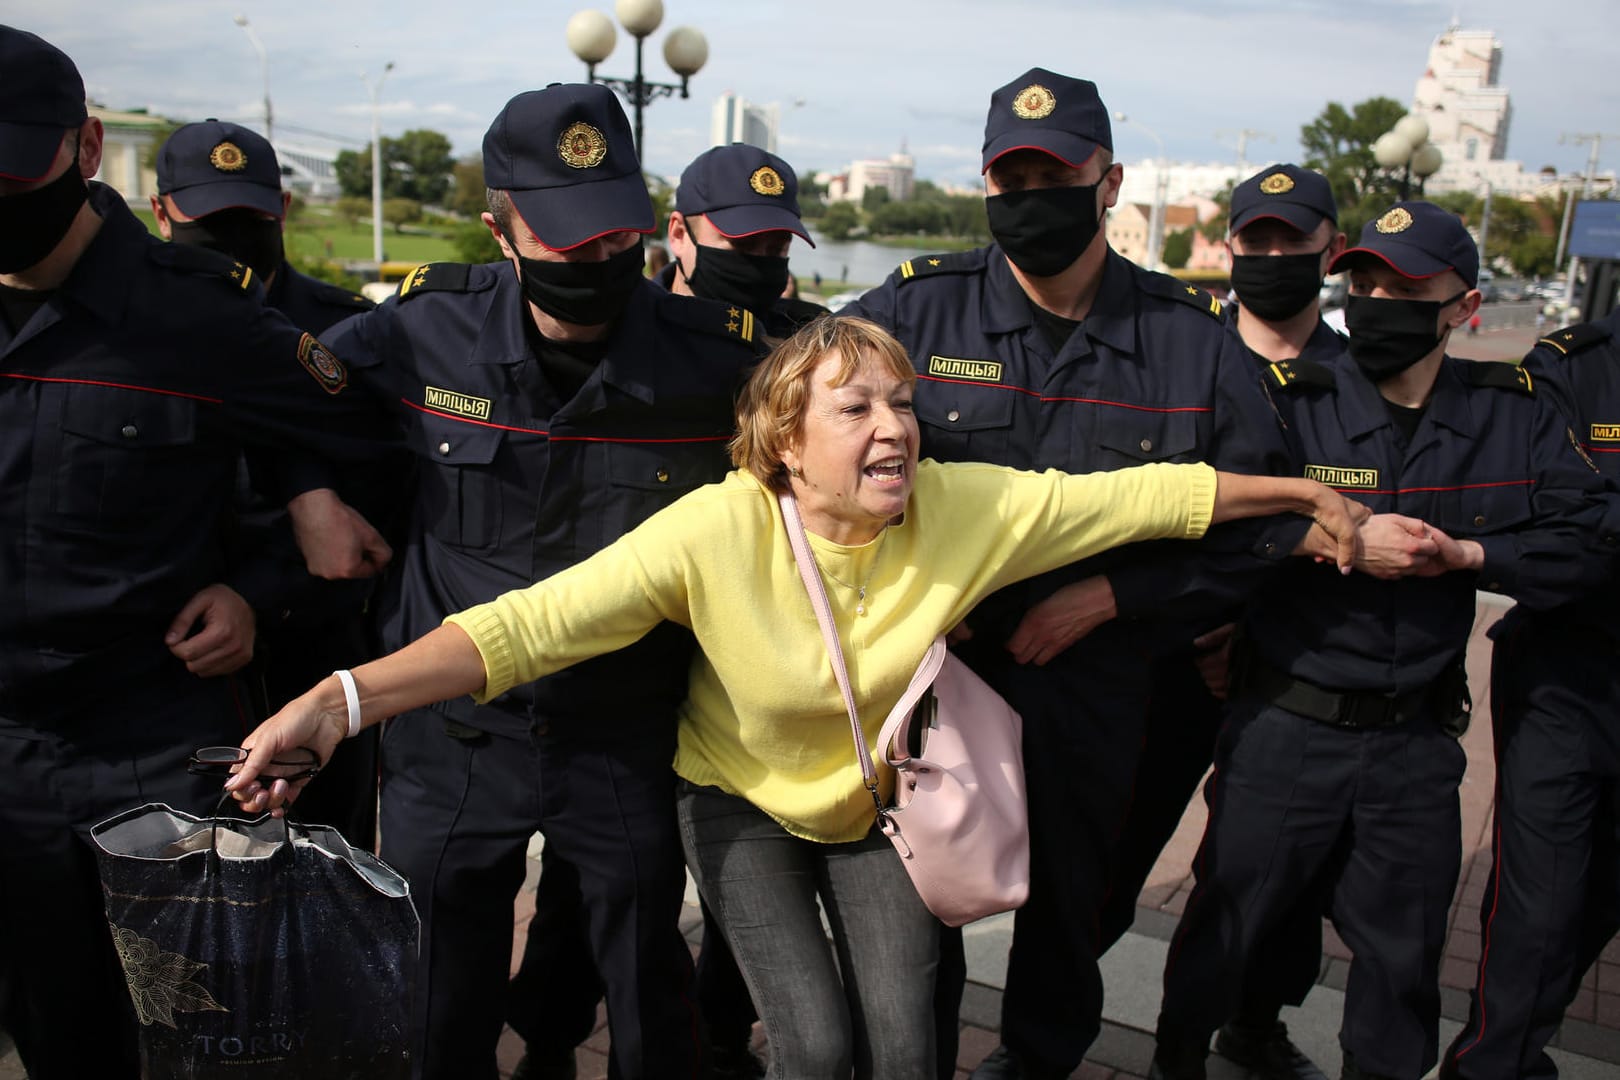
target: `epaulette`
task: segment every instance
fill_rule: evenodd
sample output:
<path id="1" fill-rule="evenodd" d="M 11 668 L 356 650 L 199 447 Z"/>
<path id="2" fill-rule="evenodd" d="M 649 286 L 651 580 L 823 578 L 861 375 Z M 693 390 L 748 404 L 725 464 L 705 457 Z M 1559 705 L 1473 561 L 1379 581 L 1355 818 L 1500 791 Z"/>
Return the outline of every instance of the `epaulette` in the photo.
<path id="1" fill-rule="evenodd" d="M 696 297 L 664 293 L 658 308 L 660 317 L 695 332 L 726 338 L 757 348 L 763 347 L 764 327 L 751 311 L 736 305 Z"/>
<path id="2" fill-rule="evenodd" d="M 462 263 L 438 262 L 420 265 L 405 276 L 398 288 L 397 295 L 400 300 L 422 293 L 435 291 L 468 292 L 472 264 Z"/>
<path id="3" fill-rule="evenodd" d="M 1151 294 L 1180 301 L 1202 311 L 1209 316 L 1219 319 L 1223 314 L 1222 305 L 1210 293 L 1168 275 L 1145 271 L 1135 275 L 1138 285 Z"/>
<path id="4" fill-rule="evenodd" d="M 192 244 L 168 242 L 152 244 L 149 249 L 153 261 L 179 271 L 206 277 L 214 277 L 230 283 L 239 290 L 246 291 L 254 286 L 263 284 L 251 268 L 221 253 Z"/>
<path id="5" fill-rule="evenodd" d="M 1536 343 L 1537 347 L 1544 346 L 1563 356 L 1569 356 L 1609 339 L 1613 334 L 1605 324 L 1597 322 L 1584 322 L 1556 331 L 1541 338 Z"/>
<path id="6" fill-rule="evenodd" d="M 1335 386 L 1335 378 L 1332 370 L 1317 362 L 1301 358 L 1270 363 L 1267 367 L 1267 382 L 1275 389 L 1301 389 L 1308 387 L 1330 389 Z"/>
<path id="7" fill-rule="evenodd" d="M 933 254 L 912 258 L 900 264 L 892 274 L 901 284 L 924 277 L 945 273 L 976 273 L 983 265 L 983 248 L 968 251 Z"/>
<path id="8" fill-rule="evenodd" d="M 1515 390 L 1528 395 L 1534 393 L 1534 384 L 1531 375 L 1517 364 L 1498 361 L 1462 360 L 1459 365 L 1464 378 L 1470 385 Z"/>

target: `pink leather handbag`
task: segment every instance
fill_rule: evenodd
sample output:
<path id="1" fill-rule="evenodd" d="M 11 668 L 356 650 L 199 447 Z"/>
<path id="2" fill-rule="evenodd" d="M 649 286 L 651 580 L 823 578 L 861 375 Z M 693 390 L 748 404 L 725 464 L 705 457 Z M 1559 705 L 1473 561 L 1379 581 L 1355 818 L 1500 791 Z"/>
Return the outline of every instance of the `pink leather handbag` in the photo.
<path id="1" fill-rule="evenodd" d="M 1021 716 L 949 650 L 942 635 L 933 641 L 906 690 L 879 732 L 878 751 L 897 774 L 893 805 L 884 806 L 849 681 L 836 626 L 793 496 L 786 493 L 778 497 L 798 566 L 813 605 L 846 706 L 865 786 L 874 800 L 879 826 L 894 846 L 926 907 L 946 925 L 957 926 L 1023 905 L 1029 888 L 1028 826 L 1021 747 Z"/>

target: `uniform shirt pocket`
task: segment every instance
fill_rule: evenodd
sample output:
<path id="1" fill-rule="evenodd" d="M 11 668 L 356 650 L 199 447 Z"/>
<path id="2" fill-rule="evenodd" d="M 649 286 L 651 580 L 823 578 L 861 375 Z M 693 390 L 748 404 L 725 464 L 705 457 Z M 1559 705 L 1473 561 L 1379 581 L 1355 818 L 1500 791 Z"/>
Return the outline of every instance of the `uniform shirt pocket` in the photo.
<path id="1" fill-rule="evenodd" d="M 1102 454 L 1097 466 L 1107 469 L 1150 463 L 1172 461 L 1184 462 L 1198 460 L 1198 427 L 1195 416 L 1189 413 L 1171 413 L 1125 408 L 1106 408 L 1099 413 L 1097 429 L 1097 442 Z"/>
<path id="2" fill-rule="evenodd" d="M 587 517 L 596 524 L 596 535 L 580 538 L 588 550 L 599 550 L 684 495 L 704 485 L 722 480 L 729 468 L 724 441 L 706 442 L 632 443 L 608 442 L 602 444 L 607 484 L 600 491 L 586 493 L 586 497 L 602 499 L 597 513 Z"/>
<path id="3" fill-rule="evenodd" d="M 442 541 L 463 548 L 488 548 L 499 541 L 503 509 L 503 496 L 496 460 L 506 434 L 499 429 L 426 415 L 421 421 L 417 450 L 428 464 L 421 479 L 423 523 L 427 533 Z"/>
<path id="4" fill-rule="evenodd" d="M 207 477 L 196 475 L 193 447 L 197 440 L 197 401 L 159 392 L 108 386 L 72 385 L 65 387 L 60 416 L 61 448 L 53 494 L 53 512 L 67 524 L 97 529 L 127 524 L 153 512 L 152 498 L 167 490 L 178 492 L 209 482 Z"/>
<path id="5" fill-rule="evenodd" d="M 945 385 L 919 387 L 914 405 L 921 432 L 921 454 L 939 461 L 975 461 L 1017 466 L 1026 464 L 1009 460 L 1015 401 L 1012 392 L 1002 389 L 969 388 Z"/>

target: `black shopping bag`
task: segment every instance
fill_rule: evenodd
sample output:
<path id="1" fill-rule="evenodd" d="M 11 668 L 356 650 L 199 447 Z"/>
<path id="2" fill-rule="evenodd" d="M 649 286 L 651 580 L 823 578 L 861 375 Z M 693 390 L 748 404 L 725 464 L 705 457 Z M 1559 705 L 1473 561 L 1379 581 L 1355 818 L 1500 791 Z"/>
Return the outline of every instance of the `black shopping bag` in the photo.
<path id="1" fill-rule="evenodd" d="M 108 918 L 140 1024 L 141 1075 L 148 1080 L 270 1077 L 315 1080 L 402 1080 L 409 1075 L 407 1032 L 419 925 L 404 878 L 369 853 L 353 849 L 333 828 L 293 824 L 266 816 L 250 821 L 224 817 L 200 819 L 160 804 L 150 804 L 118 815 L 93 828 Z"/>

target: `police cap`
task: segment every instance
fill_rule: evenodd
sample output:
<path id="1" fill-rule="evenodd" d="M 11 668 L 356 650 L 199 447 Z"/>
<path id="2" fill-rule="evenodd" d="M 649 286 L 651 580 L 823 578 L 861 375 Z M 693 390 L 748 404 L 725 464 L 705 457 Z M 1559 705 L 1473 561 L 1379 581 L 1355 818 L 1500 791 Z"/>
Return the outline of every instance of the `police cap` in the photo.
<path id="1" fill-rule="evenodd" d="M 1276 164 L 1262 170 L 1238 185 L 1232 192 L 1229 216 L 1229 233 L 1235 234 L 1254 221 L 1265 219 L 1279 219 L 1304 233 L 1311 233 L 1324 221 L 1337 222 L 1337 206 L 1328 180 L 1322 174 L 1291 164 Z"/>
<path id="2" fill-rule="evenodd" d="M 1337 273 L 1370 256 L 1381 260 L 1402 276 L 1415 279 L 1433 277 L 1449 269 L 1455 271 L 1470 289 L 1477 284 L 1479 260 L 1477 246 L 1457 215 L 1434 204 L 1423 201 L 1403 201 L 1364 226 L 1357 246 L 1347 250 L 1334 260 L 1329 272 Z"/>
<path id="3" fill-rule="evenodd" d="M 212 119 L 179 127 L 165 142 L 156 158 L 157 192 L 171 197 L 184 215 L 196 219 L 229 208 L 246 207 L 281 218 L 283 211 L 280 168 L 271 144 L 258 134 L 236 124 Z"/>
<path id="4" fill-rule="evenodd" d="M 0 177 L 29 182 L 48 176 L 66 132 L 79 127 L 87 118 L 83 81 L 75 65 L 63 52 L 36 35 L 13 27 L 0 25 L 0 109 Z"/>
<path id="5" fill-rule="evenodd" d="M 1111 121 L 1094 83 L 1061 75 L 1042 68 L 1034 68 L 994 92 L 986 123 L 981 169 L 986 172 L 997 158 L 1018 149 L 1039 149 L 1078 169 L 1101 147 L 1112 151 Z"/>
<path id="6" fill-rule="evenodd" d="M 489 188 L 507 191 L 523 223 L 546 248 L 557 251 L 570 249 L 616 231 L 651 232 L 655 224 L 652 205 L 643 179 L 628 121 L 613 91 L 600 84 L 553 84 L 544 89 L 519 94 L 506 103 L 482 141 L 485 182 Z"/>
<path id="7" fill-rule="evenodd" d="M 797 180 L 792 168 L 778 156 L 741 142 L 704 151 L 683 171 L 675 197 L 675 209 L 684 215 L 704 215 L 727 238 L 734 239 L 770 231 L 790 231 L 815 246 L 801 220 L 797 197 Z"/>

